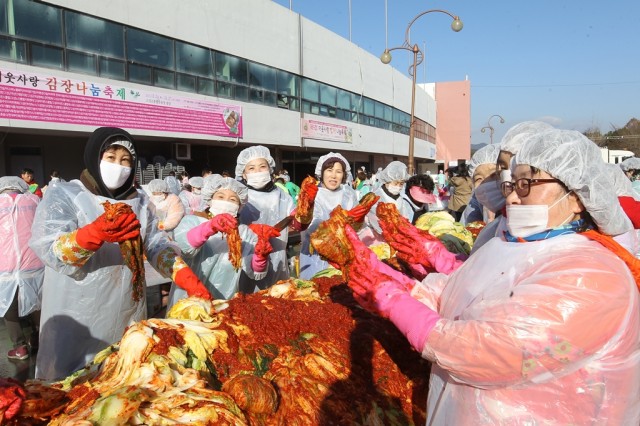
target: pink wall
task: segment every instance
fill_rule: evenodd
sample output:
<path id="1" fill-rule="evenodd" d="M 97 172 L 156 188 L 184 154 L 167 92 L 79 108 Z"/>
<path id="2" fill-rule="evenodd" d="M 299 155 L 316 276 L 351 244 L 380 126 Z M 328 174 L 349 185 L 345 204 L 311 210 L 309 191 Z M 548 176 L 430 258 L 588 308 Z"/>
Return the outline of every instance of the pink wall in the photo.
<path id="1" fill-rule="evenodd" d="M 437 106 L 436 129 L 436 160 L 443 160 L 447 165 L 449 161 L 461 159 L 470 160 L 471 129 L 470 110 L 470 80 L 452 82 L 440 82 L 435 84 L 435 98 Z"/>

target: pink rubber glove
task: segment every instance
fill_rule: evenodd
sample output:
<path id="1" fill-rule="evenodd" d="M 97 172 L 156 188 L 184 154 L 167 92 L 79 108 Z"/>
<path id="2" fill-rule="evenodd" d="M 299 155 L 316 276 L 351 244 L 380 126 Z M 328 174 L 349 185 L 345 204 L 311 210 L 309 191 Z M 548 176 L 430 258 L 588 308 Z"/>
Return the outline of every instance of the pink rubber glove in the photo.
<path id="1" fill-rule="evenodd" d="M 253 271 L 259 273 L 263 272 L 267 269 L 268 261 L 268 254 L 267 256 L 263 256 L 257 253 L 254 253 L 251 264 Z"/>
<path id="2" fill-rule="evenodd" d="M 187 240 L 192 247 L 197 248 L 201 247 L 209 238 L 218 232 L 228 232 L 229 230 L 237 227 L 237 221 L 232 215 L 225 213 L 217 215 L 208 221 L 201 224 L 188 231 L 187 236 Z"/>
<path id="3" fill-rule="evenodd" d="M 353 247 L 355 254 L 353 262 L 345 267 L 347 279 L 347 283 L 354 292 L 354 296 L 359 303 L 366 309 L 386 317 L 388 313 L 384 306 L 379 306 L 375 296 L 376 292 L 381 285 L 395 285 L 399 290 L 409 294 L 415 285 L 415 281 L 380 261 L 374 253 L 359 240 L 357 235 L 351 226 L 347 225 L 345 228 L 346 234 Z"/>
<path id="4" fill-rule="evenodd" d="M 389 282 L 379 286 L 374 296 L 379 310 L 383 316 L 388 317 L 393 323 L 407 338 L 409 342 L 417 351 L 422 352 L 427 339 L 430 333 L 435 326 L 440 317 L 437 313 L 413 297 L 395 283 Z"/>

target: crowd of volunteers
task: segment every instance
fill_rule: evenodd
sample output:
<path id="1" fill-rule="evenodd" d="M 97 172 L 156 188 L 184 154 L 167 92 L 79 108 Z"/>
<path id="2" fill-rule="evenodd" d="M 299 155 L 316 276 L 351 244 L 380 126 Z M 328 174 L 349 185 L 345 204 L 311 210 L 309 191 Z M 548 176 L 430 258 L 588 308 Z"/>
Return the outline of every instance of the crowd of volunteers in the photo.
<path id="1" fill-rule="evenodd" d="M 97 353 L 120 339 L 127 326 L 147 316 L 145 288 L 139 298 L 134 284 L 145 278 L 128 260 L 140 249 L 147 263 L 171 283 L 168 307 L 183 298 L 229 299 L 238 293 L 254 293 L 293 276 L 308 280 L 331 266 L 311 245 L 311 235 L 338 205 L 348 212 L 353 225 L 344 225 L 354 258 L 344 278 L 363 308 L 389 319 L 423 357 L 432 363 L 427 411 L 429 425 L 640 424 L 640 242 L 640 158 L 630 158 L 618 165 L 605 164 L 596 145 L 579 132 L 557 129 L 543 122 L 529 121 L 512 126 L 499 143 L 479 149 L 465 165 L 411 176 L 403 162 L 393 161 L 369 175 L 363 168 L 354 172 L 347 158 L 333 151 L 319 157 L 313 176 L 296 185 L 284 169 L 278 170 L 268 148 L 252 145 L 239 153 L 234 174 L 205 170 L 201 176 L 172 176 L 153 180 L 142 188 L 134 181 L 139 161 L 134 139 L 124 129 L 104 127 L 92 132 L 84 152 L 84 169 L 79 177 L 66 182 L 53 170 L 49 184 L 41 189 L 33 180 L 33 171 L 25 168 L 20 176 L 0 177 L 0 308 L 13 346 L 7 357 L 21 360 L 38 350 L 35 376 L 44 380 L 61 380 L 89 363 Z M 436 214 L 466 225 L 483 224 L 468 254 L 453 253 L 442 241 L 420 228 L 420 217 Z M 393 234 L 382 227 L 375 208 L 382 202 L 395 205 L 400 217 Z M 385 243 L 406 268 L 400 273 L 371 248 Z M 289 232 L 300 232 L 299 263 L 291 269 L 288 248 Z M 362 210 L 361 199 L 378 197 L 371 210 Z M 26 322 L 32 326 L 31 334 L 23 332 Z M 238 252 L 231 247 L 239 235 Z M 109 203 L 123 207 L 109 211 Z"/>

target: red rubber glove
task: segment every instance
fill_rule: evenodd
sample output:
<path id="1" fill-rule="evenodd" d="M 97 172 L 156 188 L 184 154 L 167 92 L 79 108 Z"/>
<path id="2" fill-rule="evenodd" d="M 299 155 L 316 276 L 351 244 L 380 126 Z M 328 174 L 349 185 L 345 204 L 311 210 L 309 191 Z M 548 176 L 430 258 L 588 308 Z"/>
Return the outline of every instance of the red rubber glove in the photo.
<path id="1" fill-rule="evenodd" d="M 26 393 L 25 391 L 18 381 L 11 378 L 0 378 L 0 424 L 4 424 L 5 421 L 13 418 L 19 411 L 23 402 L 26 398 Z"/>
<path id="2" fill-rule="evenodd" d="M 397 256 L 411 265 L 417 264 L 423 266 L 426 270 L 431 269 L 444 274 L 450 274 L 459 268 L 464 262 L 458 259 L 455 254 L 448 251 L 442 242 L 429 234 L 414 227 L 415 231 L 404 234 L 398 233 L 387 235 L 383 232 L 384 237 L 397 252 Z"/>
<path id="3" fill-rule="evenodd" d="M 263 272 L 266 270 L 268 263 L 268 255 L 273 252 L 273 247 L 268 239 L 278 237 L 282 234 L 277 229 L 269 225 L 263 224 L 250 224 L 249 227 L 258 237 L 258 241 L 255 246 L 252 261 L 252 269 L 256 272 Z"/>
<path id="4" fill-rule="evenodd" d="M 234 229 L 238 227 L 238 223 L 236 218 L 227 213 L 223 213 L 215 216 L 209 220 L 210 227 L 214 232 L 220 232 L 227 233 Z"/>
<path id="5" fill-rule="evenodd" d="M 98 250 L 104 242 L 117 242 L 117 243 L 138 237 L 140 233 L 140 223 L 134 213 L 123 214 L 112 220 L 108 220 L 105 212 L 93 222 L 77 230 L 76 241 L 83 249 L 94 251 Z"/>
<path id="6" fill-rule="evenodd" d="M 385 300 L 375 296 L 382 285 L 389 291 L 393 288 L 394 292 L 405 293 L 409 294 L 415 285 L 415 281 L 380 261 L 374 253 L 360 241 L 352 227 L 347 225 L 345 229 L 348 238 L 352 245 L 355 254 L 353 262 L 347 266 L 347 283 L 354 292 L 354 297 L 365 309 L 379 314 L 384 317 L 389 317 L 389 308 L 384 304 Z"/>
<path id="7" fill-rule="evenodd" d="M 410 223 L 407 219 L 399 215 L 392 221 L 380 221 L 379 223 L 383 232 L 383 237 L 397 252 L 398 257 L 411 265 L 420 265 L 427 270 L 435 270 L 442 273 L 449 274 L 462 265 L 463 261 L 456 258 L 456 255 L 448 251 L 442 242 L 427 232 L 419 229 Z M 418 266 L 413 266 L 412 270 L 419 270 Z"/>
<path id="8" fill-rule="evenodd" d="M 346 212 L 349 217 L 354 223 L 358 224 L 362 224 L 366 216 L 374 205 L 377 203 L 380 197 L 378 196 L 374 196 L 370 193 L 364 196 L 356 206 Z"/>
<path id="9" fill-rule="evenodd" d="M 202 298 L 210 301 L 212 298 L 209 292 L 203 284 L 189 267 L 184 267 L 175 274 L 174 281 L 177 285 L 186 291 L 189 297 L 193 296 Z"/>
<path id="10" fill-rule="evenodd" d="M 217 215 L 208 221 L 197 226 L 188 231 L 187 236 L 187 240 L 192 247 L 197 248 L 201 246 L 212 236 L 218 232 L 222 232 L 227 233 L 231 230 L 237 228 L 237 219 L 227 213 L 223 213 Z"/>
<path id="11" fill-rule="evenodd" d="M 281 235 L 280 231 L 269 225 L 265 224 L 250 224 L 249 227 L 258 237 L 258 241 L 255 246 L 254 253 L 262 257 L 266 257 L 273 252 L 273 248 L 270 242 L 270 238 L 276 238 Z"/>
<path id="12" fill-rule="evenodd" d="M 298 198 L 298 206 L 295 213 L 295 219 L 303 225 L 308 225 L 313 218 L 314 203 L 319 189 L 317 180 L 309 175 L 308 177 L 303 180 Z"/>
<path id="13" fill-rule="evenodd" d="M 371 209 L 359 204 L 350 210 L 347 211 L 347 215 L 353 219 L 354 221 L 359 223 L 363 222 L 365 217 L 370 210 Z"/>

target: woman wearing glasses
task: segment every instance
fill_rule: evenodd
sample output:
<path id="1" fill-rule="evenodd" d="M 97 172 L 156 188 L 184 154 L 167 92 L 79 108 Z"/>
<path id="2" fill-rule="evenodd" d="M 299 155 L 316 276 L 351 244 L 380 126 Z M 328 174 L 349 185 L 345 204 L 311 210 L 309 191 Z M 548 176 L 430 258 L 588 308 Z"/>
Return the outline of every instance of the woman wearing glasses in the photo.
<path id="1" fill-rule="evenodd" d="M 496 168 L 498 176 L 498 182 L 492 182 L 496 185 L 493 200 L 493 204 L 502 208 L 506 202 L 504 198 L 501 203 L 499 197 L 495 197 L 500 189 L 500 180 L 503 178 L 509 181 L 511 159 L 518 153 L 523 143 L 530 135 L 552 129 L 554 128 L 546 123 L 538 121 L 525 121 L 515 125 L 508 130 L 503 137 L 500 144 L 500 149 L 496 163 Z M 506 218 L 503 216 L 499 216 L 482 230 L 475 240 L 471 253 L 472 255 L 480 249 L 485 244 L 494 237 L 502 237 L 506 230 Z M 487 182 L 485 185 L 491 184 L 491 182 Z M 484 188 L 485 192 L 491 192 L 485 190 L 489 188 Z"/>
<path id="2" fill-rule="evenodd" d="M 514 160 L 511 180 L 502 184 L 507 204 L 506 235 L 493 239 L 449 276 L 433 273 L 419 283 L 387 267 L 359 242 L 351 229 L 347 229 L 356 252 L 355 263 L 351 265 L 347 282 L 362 305 L 390 319 L 424 357 L 432 362 L 428 407 L 428 423 L 476 425 L 503 424 L 640 424 L 640 326 L 638 284 L 640 265 L 629 252 L 611 238 L 631 231 L 632 226 L 619 204 L 596 145 L 577 131 L 551 130 L 528 134 Z M 391 243 L 400 254 L 420 252 L 428 260 L 433 242 L 410 232 L 414 237 L 399 236 Z"/>

